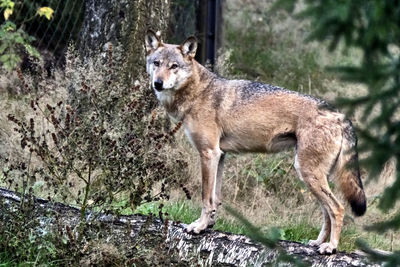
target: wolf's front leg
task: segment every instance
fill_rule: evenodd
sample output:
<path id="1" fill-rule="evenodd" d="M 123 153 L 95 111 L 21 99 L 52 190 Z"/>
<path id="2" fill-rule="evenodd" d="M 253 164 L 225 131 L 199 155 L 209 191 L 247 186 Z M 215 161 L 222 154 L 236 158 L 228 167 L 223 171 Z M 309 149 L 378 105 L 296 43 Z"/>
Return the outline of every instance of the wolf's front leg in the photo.
<path id="1" fill-rule="evenodd" d="M 208 227 L 209 225 L 213 225 L 215 222 L 216 210 L 220 200 L 217 194 L 220 189 L 220 182 L 217 183 L 217 172 L 222 152 L 218 147 L 214 149 L 205 149 L 200 152 L 201 156 L 202 180 L 202 210 L 200 218 L 194 222 L 190 224 L 187 228 L 187 232 L 192 232 L 197 234 Z"/>
<path id="2" fill-rule="evenodd" d="M 213 210 L 210 223 L 208 225 L 209 228 L 214 226 L 216 222 L 217 216 L 217 212 L 219 207 L 222 203 L 222 191 L 221 193 L 222 185 L 222 178 L 224 163 L 225 153 L 222 153 L 219 160 L 217 174 L 216 178 L 214 195 L 213 200 Z"/>

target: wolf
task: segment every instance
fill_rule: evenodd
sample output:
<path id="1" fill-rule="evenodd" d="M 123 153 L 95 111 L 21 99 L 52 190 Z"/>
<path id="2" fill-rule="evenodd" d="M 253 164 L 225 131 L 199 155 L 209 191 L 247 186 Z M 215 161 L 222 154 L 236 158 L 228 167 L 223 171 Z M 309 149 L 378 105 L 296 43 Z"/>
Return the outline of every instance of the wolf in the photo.
<path id="1" fill-rule="evenodd" d="M 300 179 L 305 183 L 317 200 L 322 210 L 324 221 L 322 228 L 316 240 L 310 240 L 309 245 L 318 247 L 319 254 L 330 254 L 336 252 L 343 223 L 344 207 L 333 194 L 328 183 L 328 178 L 336 178 L 345 197 L 349 202 L 355 215 L 362 216 L 366 210 L 366 199 L 362 183 L 358 164 L 357 139 L 351 122 L 345 116 L 329 106 L 325 101 L 306 95 L 275 86 L 252 81 L 226 79 L 218 76 L 194 60 L 198 43 L 195 37 L 189 37 L 182 44 L 178 45 L 164 43 L 157 34 L 150 30 L 145 34 L 146 62 L 146 69 L 157 98 L 173 121 L 182 123 L 186 135 L 190 143 L 196 148 L 200 155 L 202 179 L 202 210 L 200 218 L 187 226 L 187 231 L 197 234 L 205 229 L 214 225 L 218 208 L 221 204 L 221 182 L 225 155 L 229 152 L 256 152 L 273 153 L 295 147 L 294 166 Z"/>

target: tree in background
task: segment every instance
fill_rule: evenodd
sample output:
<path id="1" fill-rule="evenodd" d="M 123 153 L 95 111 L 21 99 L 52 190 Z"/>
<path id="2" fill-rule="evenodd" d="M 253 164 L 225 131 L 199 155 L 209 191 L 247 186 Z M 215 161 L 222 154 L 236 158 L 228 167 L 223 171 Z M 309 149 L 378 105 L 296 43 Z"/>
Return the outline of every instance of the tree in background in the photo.
<path id="1" fill-rule="evenodd" d="M 369 92 L 365 95 L 353 98 L 343 98 L 337 99 L 337 104 L 348 108 L 349 114 L 353 114 L 356 109 L 360 109 L 364 113 L 361 119 L 362 125 L 357 128 L 361 143 L 359 148 L 361 152 L 368 152 L 368 156 L 362 161 L 363 166 L 369 171 L 369 179 L 376 179 L 388 161 L 394 159 L 396 163 L 396 178 L 394 183 L 386 189 L 380 199 L 379 208 L 384 212 L 393 208 L 400 199 L 400 45 L 400 1 L 362 0 L 306 0 L 304 9 L 296 13 L 295 8 L 297 0 L 279 0 L 274 8 L 283 8 L 290 12 L 295 13 L 299 19 L 310 19 L 312 27 L 308 40 L 327 41 L 331 51 L 339 48 L 339 44 L 343 43 L 345 49 L 355 48 L 362 51 L 362 57 L 359 63 L 348 66 L 337 66 L 330 68 L 340 74 L 343 80 L 366 85 Z M 368 229 L 380 232 L 400 229 L 400 211 L 391 220 L 373 225 Z M 400 264 L 400 251 L 390 256 L 380 256 L 370 251 L 370 255 L 381 261 L 385 261 L 391 264 Z M 359 243 L 361 247 L 368 250 L 367 246 Z M 376 109 L 380 112 L 370 112 Z"/>

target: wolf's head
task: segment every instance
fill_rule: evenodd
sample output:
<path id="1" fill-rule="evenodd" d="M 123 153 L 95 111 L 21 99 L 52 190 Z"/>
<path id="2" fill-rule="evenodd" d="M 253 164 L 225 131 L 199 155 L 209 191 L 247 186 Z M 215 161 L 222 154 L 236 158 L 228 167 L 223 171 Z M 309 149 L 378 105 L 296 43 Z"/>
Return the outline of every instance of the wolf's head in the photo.
<path id="1" fill-rule="evenodd" d="M 183 87 L 192 73 L 193 62 L 197 47 L 197 41 L 195 37 L 190 37 L 184 41 L 181 45 L 164 44 L 160 39 L 153 31 L 149 30 L 145 36 L 146 54 L 146 68 L 151 80 L 151 84 L 155 91 L 158 98 L 161 100 L 161 95 L 169 95 Z"/>

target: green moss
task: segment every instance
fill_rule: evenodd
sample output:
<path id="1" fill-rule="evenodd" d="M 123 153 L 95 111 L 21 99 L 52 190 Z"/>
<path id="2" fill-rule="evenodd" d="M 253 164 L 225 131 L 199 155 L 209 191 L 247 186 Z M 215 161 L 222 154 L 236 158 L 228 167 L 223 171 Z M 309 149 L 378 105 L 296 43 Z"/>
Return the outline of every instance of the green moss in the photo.
<path id="1" fill-rule="evenodd" d="M 357 249 L 356 244 L 356 239 L 362 239 L 368 242 L 371 247 L 376 247 L 385 250 L 390 250 L 389 242 L 385 241 L 385 237 L 374 233 L 362 231 L 352 224 L 353 225 L 345 225 L 342 230 L 338 247 L 338 250 L 343 251 L 351 252 Z M 316 239 L 320 231 L 320 226 L 313 225 L 306 221 L 302 221 L 295 224 L 289 224 L 285 226 L 281 227 L 282 239 L 286 240 L 295 241 L 307 244 L 310 239 Z"/>

